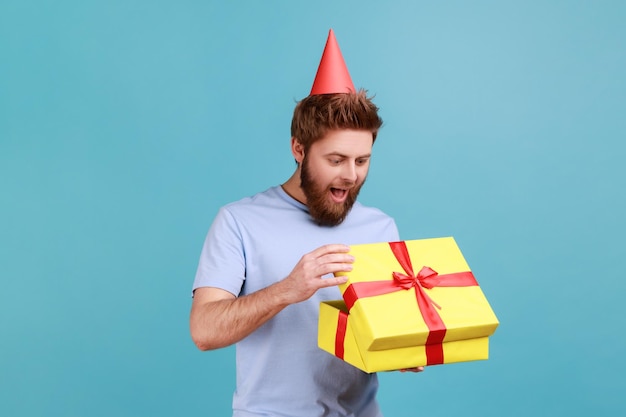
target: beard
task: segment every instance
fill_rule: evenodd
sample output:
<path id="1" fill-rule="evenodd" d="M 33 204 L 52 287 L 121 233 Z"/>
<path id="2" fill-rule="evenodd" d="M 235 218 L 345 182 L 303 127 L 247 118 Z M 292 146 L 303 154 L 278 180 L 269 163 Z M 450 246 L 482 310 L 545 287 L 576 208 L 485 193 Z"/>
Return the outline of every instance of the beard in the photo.
<path id="1" fill-rule="evenodd" d="M 351 209 L 356 200 L 360 190 L 365 181 L 356 186 L 351 183 L 345 183 L 338 185 L 343 188 L 349 188 L 347 198 L 341 203 L 335 203 L 327 197 L 333 187 L 329 186 L 324 186 L 316 182 L 309 168 L 306 155 L 302 162 L 301 173 L 300 178 L 301 182 L 300 186 L 306 198 L 306 204 L 310 214 L 314 221 L 322 226 L 336 226 L 342 223 Z"/>

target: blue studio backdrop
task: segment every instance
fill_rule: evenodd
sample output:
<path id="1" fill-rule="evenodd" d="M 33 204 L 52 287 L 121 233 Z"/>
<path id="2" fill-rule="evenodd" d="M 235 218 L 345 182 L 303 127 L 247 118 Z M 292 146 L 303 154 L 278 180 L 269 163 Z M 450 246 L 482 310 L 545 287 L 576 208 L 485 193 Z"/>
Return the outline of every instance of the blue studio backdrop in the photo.
<path id="1" fill-rule="evenodd" d="M 289 126 L 294 103 L 309 93 L 329 29 L 333 28 L 355 84 L 374 94 L 385 124 L 375 145 L 370 175 L 360 198 L 396 217 L 403 240 L 454 235 L 502 324 L 491 339 L 490 360 L 433 367 L 420 374 L 381 373 L 380 402 L 387 416 L 625 416 L 623 381 L 626 368 L 624 246 L 626 202 L 626 3 L 618 1 L 388 1 L 177 1 L 94 1 L 4 0 L 0 10 L 0 416 L 228 416 L 234 384 L 234 349 L 198 352 L 188 334 L 190 291 L 203 239 L 219 206 L 285 181 L 295 167 L 289 151 Z"/>

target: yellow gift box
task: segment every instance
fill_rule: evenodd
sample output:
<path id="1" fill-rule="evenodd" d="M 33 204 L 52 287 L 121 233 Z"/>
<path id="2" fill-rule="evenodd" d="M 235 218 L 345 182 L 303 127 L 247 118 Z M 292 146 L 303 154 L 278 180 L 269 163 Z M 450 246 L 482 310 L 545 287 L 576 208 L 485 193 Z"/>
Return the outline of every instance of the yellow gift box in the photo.
<path id="1" fill-rule="evenodd" d="M 443 343 L 487 337 L 494 333 L 499 323 L 453 237 L 438 238 L 357 245 L 351 246 L 350 252 L 355 258 L 352 271 L 336 275 L 347 275 L 348 280 L 340 289 L 350 315 L 352 332 L 361 352 L 381 351 L 426 345 L 431 350 L 429 364 L 444 363 L 441 348 Z"/>
<path id="2" fill-rule="evenodd" d="M 320 309 L 318 336 L 318 344 L 320 348 L 334 355 L 360 369 L 369 373 L 404 369 L 427 365 L 427 346 L 413 346 L 374 351 L 360 349 L 356 342 L 353 326 L 353 317 L 348 314 L 344 300 L 321 302 Z M 443 363 L 450 363 L 481 360 L 488 359 L 489 341 L 487 337 L 442 343 L 444 359 Z"/>

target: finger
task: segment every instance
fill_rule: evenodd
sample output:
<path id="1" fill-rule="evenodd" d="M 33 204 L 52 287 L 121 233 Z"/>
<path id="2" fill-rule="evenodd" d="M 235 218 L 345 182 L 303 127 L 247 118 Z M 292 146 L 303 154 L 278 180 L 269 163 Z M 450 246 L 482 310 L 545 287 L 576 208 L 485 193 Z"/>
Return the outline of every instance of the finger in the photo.
<path id="1" fill-rule="evenodd" d="M 342 272 L 351 272 L 353 268 L 351 261 L 346 262 L 326 262 L 320 263 L 314 267 L 313 272 L 317 277 L 321 277 L 328 274 L 334 274 Z"/>
<path id="2" fill-rule="evenodd" d="M 353 256 L 348 253 L 331 253 L 324 255 L 317 258 L 317 262 L 321 264 L 329 264 L 338 263 L 352 264 L 355 260 L 354 256 Z"/>
<path id="3" fill-rule="evenodd" d="M 320 280 L 319 281 L 319 288 L 325 288 L 339 285 L 343 284 L 348 281 L 346 276 L 340 276 L 338 277 L 325 278 Z"/>
<path id="4" fill-rule="evenodd" d="M 415 372 L 413 373 L 421 372 L 425 369 L 424 368 L 423 366 L 418 366 L 420 367 L 410 368 L 401 369 L 400 372 Z"/>
<path id="5" fill-rule="evenodd" d="M 310 253 L 317 257 L 321 257 L 328 254 L 333 253 L 345 253 L 349 252 L 350 248 L 349 246 L 342 244 L 327 244 L 316 249 Z"/>

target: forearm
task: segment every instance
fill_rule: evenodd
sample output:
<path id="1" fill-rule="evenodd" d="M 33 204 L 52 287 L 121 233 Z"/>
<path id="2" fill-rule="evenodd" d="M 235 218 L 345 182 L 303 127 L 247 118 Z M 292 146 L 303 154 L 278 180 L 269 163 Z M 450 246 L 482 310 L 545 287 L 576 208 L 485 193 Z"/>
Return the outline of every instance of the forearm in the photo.
<path id="1" fill-rule="evenodd" d="M 277 314 L 288 305 L 297 303 L 308 299 L 319 289 L 346 283 L 346 276 L 323 278 L 321 277 L 339 272 L 346 272 L 352 269 L 353 257 L 348 254 L 349 246 L 337 244 L 323 246 L 303 256 L 286 278 L 254 293 L 236 298 L 228 292 L 215 288 L 203 288 L 196 290 L 191 313 L 190 325 L 192 338 L 200 350 L 215 349 L 228 346 L 241 340 L 250 334 Z"/>
<path id="2" fill-rule="evenodd" d="M 209 298 L 194 301 L 192 308 L 190 324 L 192 339 L 199 349 L 204 350 L 217 349 L 231 345 L 241 340 L 253 332 L 287 306 L 289 302 L 282 284 L 279 282 L 254 293 L 236 298 L 216 299 Z"/>

